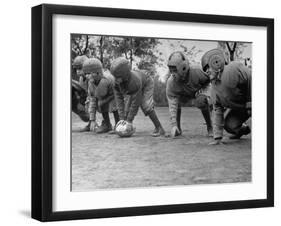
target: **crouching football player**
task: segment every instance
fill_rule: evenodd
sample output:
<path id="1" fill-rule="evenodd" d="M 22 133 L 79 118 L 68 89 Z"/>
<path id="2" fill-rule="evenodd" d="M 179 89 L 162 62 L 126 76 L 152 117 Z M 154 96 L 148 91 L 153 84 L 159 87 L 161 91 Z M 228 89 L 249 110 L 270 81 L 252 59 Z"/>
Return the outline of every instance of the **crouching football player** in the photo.
<path id="1" fill-rule="evenodd" d="M 122 124 L 127 123 L 128 128 L 133 129 L 133 121 L 138 111 L 140 106 L 145 116 L 149 116 L 155 127 L 154 131 L 151 135 L 155 137 L 165 135 L 165 132 L 158 118 L 154 109 L 153 95 L 154 89 L 154 82 L 151 76 L 146 73 L 139 71 L 131 70 L 131 66 L 129 62 L 124 58 L 120 57 L 113 61 L 110 69 L 111 73 L 115 78 L 114 92 L 117 106 L 120 118 L 120 120 L 126 120 Z M 125 99 L 128 98 L 128 100 Z"/>
<path id="2" fill-rule="evenodd" d="M 195 106 L 200 109 L 205 120 L 207 127 L 208 136 L 212 136 L 213 131 L 211 118 L 210 113 L 210 81 L 209 76 L 205 73 L 199 68 L 194 67 L 190 67 L 189 62 L 184 53 L 178 51 L 171 54 L 168 60 L 168 65 L 171 76 L 167 79 L 166 92 L 169 106 L 171 125 L 171 136 L 174 137 L 182 134 L 181 123 L 181 104 L 195 98 Z"/>
<path id="3" fill-rule="evenodd" d="M 85 55 L 80 55 L 82 56 L 78 56 L 74 58 L 72 65 L 74 69 L 75 70 L 77 75 L 79 78 L 79 82 L 80 86 L 86 90 L 87 90 L 88 86 L 88 82 L 84 73 L 82 69 L 83 65 L 83 63 L 89 58 Z"/>
<path id="4" fill-rule="evenodd" d="M 83 64 L 88 58 L 87 56 L 83 55 L 74 58 L 72 65 L 72 66 L 76 73 L 79 79 L 79 82 L 75 81 L 77 80 L 72 79 L 72 111 L 78 115 L 84 122 L 88 122 L 86 126 L 83 128 L 78 131 L 80 132 L 90 131 L 90 126 L 88 110 L 89 100 L 87 93 L 88 94 L 87 89 L 88 91 L 88 81 L 82 69 L 83 65 Z"/>
<path id="5" fill-rule="evenodd" d="M 210 144 L 220 144 L 223 137 L 223 129 L 232 134 L 231 139 L 238 139 L 242 136 L 250 133 L 250 127 L 244 123 L 251 117 L 251 71 L 249 68 L 238 62 L 231 62 L 230 64 L 226 65 L 224 54 L 220 49 L 213 49 L 204 54 L 201 60 L 203 70 L 207 72 L 210 75 L 212 87 L 212 93 L 211 97 L 214 104 L 214 141 Z"/>
<path id="6" fill-rule="evenodd" d="M 85 122 L 89 122 L 89 115 L 86 107 L 85 104 L 87 97 L 87 93 L 85 89 L 84 91 L 84 88 L 80 86 L 79 82 L 76 82 L 78 81 L 72 79 L 72 111 L 79 116 L 81 120 Z"/>
<path id="7" fill-rule="evenodd" d="M 112 112 L 116 123 L 119 121 L 119 117 L 115 102 L 113 90 L 114 81 L 114 77 L 109 73 L 103 73 L 102 64 L 98 59 L 94 58 L 90 58 L 83 63 L 83 71 L 86 75 L 88 82 L 89 107 L 90 130 L 91 129 L 98 133 L 104 133 L 112 131 L 112 127 L 109 116 L 109 112 Z M 97 126 L 96 119 L 96 111 L 100 112 L 103 116 L 103 120 L 100 126 Z"/>

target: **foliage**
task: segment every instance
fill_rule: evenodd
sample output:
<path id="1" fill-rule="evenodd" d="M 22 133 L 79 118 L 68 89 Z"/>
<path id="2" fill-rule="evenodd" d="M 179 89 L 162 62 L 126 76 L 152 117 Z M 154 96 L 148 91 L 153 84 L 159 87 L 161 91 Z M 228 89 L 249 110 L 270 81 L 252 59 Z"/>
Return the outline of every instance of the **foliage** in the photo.
<path id="1" fill-rule="evenodd" d="M 246 47 L 245 43 L 237 42 L 231 42 L 219 41 L 218 44 L 218 48 L 223 50 L 227 59 L 228 62 L 238 60 L 242 60 L 242 54 L 244 50 L 245 46 Z"/>
<path id="2" fill-rule="evenodd" d="M 175 51 L 182 51 L 187 57 L 191 65 L 200 65 L 200 61 L 199 54 L 202 54 L 202 50 L 200 49 L 200 45 L 196 45 L 194 41 L 185 40 L 165 39 L 138 37 L 106 36 L 102 35 L 71 34 L 71 60 L 73 61 L 76 56 L 81 55 L 87 55 L 89 58 L 94 57 L 99 59 L 102 63 L 105 70 L 109 70 L 112 61 L 118 57 L 122 56 L 129 60 L 133 68 L 131 69 L 144 70 L 154 78 L 155 89 L 154 98 L 156 105 L 167 106 L 167 102 L 165 90 L 165 82 L 168 77 L 168 71 L 167 62 L 170 54 Z M 218 47 L 224 51 L 229 61 L 236 60 L 243 60 L 242 55 L 245 47 L 245 43 L 235 42 L 226 42 L 218 41 Z M 72 78 L 77 79 L 76 73 L 72 69 Z"/>
<path id="3" fill-rule="evenodd" d="M 153 96 L 154 100 L 156 106 L 168 106 L 168 101 L 166 95 L 166 84 L 159 79 L 159 75 L 156 75 L 154 78 L 154 92 Z"/>

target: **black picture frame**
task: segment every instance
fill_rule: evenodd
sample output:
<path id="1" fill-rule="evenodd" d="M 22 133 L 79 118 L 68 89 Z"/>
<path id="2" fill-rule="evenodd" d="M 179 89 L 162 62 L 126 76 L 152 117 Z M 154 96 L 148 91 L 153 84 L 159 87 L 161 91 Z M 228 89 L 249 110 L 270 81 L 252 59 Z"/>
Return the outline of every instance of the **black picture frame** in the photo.
<path id="1" fill-rule="evenodd" d="M 42 221 L 48 221 L 116 217 L 188 212 L 237 209 L 264 207 L 269 207 L 274 206 L 274 19 L 263 18 L 241 17 L 196 14 L 125 9 L 75 6 L 57 5 L 43 4 L 32 8 L 32 218 Z M 267 143 L 267 199 L 216 202 L 188 204 L 176 204 L 153 206 L 85 210 L 78 210 L 55 212 L 52 209 L 52 187 L 53 183 L 52 178 L 52 119 L 53 104 L 52 101 L 53 96 L 52 92 L 53 88 L 52 69 L 52 19 L 55 14 L 105 17 L 116 18 L 141 19 L 153 20 L 172 21 L 234 25 L 244 25 L 251 26 L 266 27 L 267 31 Z"/>

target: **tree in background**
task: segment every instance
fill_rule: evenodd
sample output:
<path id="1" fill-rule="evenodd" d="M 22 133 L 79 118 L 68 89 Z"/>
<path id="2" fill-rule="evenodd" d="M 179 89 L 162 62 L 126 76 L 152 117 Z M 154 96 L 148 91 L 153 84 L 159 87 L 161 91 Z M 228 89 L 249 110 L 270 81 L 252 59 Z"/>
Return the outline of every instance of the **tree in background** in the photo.
<path id="1" fill-rule="evenodd" d="M 76 34 L 72 34 L 71 37 L 71 46 L 72 60 L 77 56 L 81 55 L 85 55 L 88 48 L 88 36 L 86 35 Z"/>
<path id="2" fill-rule="evenodd" d="M 74 34 L 71 38 L 72 46 L 72 61 L 76 56 L 85 54 L 89 57 L 95 57 L 99 59 L 103 64 L 104 68 L 110 69 L 110 62 L 117 57 L 123 56 L 130 61 L 133 66 L 134 62 L 137 66 L 140 60 L 145 61 L 146 63 L 150 62 L 152 65 L 156 62 L 154 53 L 154 49 L 157 44 L 157 39 L 152 38 L 134 37 L 119 37 L 105 36 L 83 35 L 78 35 Z M 143 67 L 143 63 L 139 65 Z"/>
<path id="3" fill-rule="evenodd" d="M 246 44 L 245 43 L 237 42 L 231 42 L 219 41 L 218 44 L 218 48 L 223 50 L 227 58 L 227 60 L 228 62 L 238 60 L 244 60 L 242 57 L 243 52 L 246 46 Z"/>
<path id="4" fill-rule="evenodd" d="M 196 45 L 188 46 L 188 41 L 190 40 L 184 40 L 164 39 L 159 39 L 157 48 L 158 50 L 157 54 L 158 54 L 159 59 L 160 59 L 164 62 L 165 66 L 166 66 L 169 55 L 173 52 L 178 51 L 182 51 L 186 55 L 188 59 L 191 64 L 195 64 L 200 63 L 195 60 L 198 54 L 202 52 L 202 50 L 195 46 Z"/>
<path id="5" fill-rule="evenodd" d="M 201 48 L 186 40 L 158 39 L 154 38 L 138 37 L 124 37 L 97 35 L 75 34 L 71 34 L 71 60 L 73 61 L 76 56 L 81 55 L 87 55 L 89 58 L 94 57 L 99 59 L 102 63 L 105 70 L 109 70 L 112 61 L 116 58 L 122 56 L 129 60 L 133 69 L 145 70 L 148 73 L 154 78 L 155 87 L 154 98 L 156 105 L 167 106 L 167 103 L 165 85 L 166 80 L 169 76 L 167 64 L 168 58 L 171 53 L 175 51 L 183 51 L 191 64 L 196 65 L 201 64 L 198 61 L 198 54 L 202 52 Z M 246 45 L 238 42 L 218 42 L 218 47 L 224 51 L 229 61 L 240 59 Z M 77 77 L 74 70 L 72 72 L 72 78 L 77 79 Z"/>

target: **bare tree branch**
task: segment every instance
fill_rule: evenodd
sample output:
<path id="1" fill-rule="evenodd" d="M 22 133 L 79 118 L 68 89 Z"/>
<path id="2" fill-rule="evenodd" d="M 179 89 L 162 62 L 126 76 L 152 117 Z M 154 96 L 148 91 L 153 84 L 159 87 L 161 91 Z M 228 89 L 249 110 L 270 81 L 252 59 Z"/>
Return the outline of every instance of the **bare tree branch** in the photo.
<path id="1" fill-rule="evenodd" d="M 88 35 L 86 35 L 86 40 L 85 47 L 83 51 L 83 54 L 85 54 L 88 48 L 88 41 L 89 43 L 88 39 L 89 39 Z"/>
<path id="2" fill-rule="evenodd" d="M 233 51 L 235 51 L 237 44 L 237 42 L 234 42 L 233 49 Z"/>
<path id="3" fill-rule="evenodd" d="M 99 45 L 100 53 L 100 60 L 102 63 L 103 65 L 103 42 L 104 36 L 101 36 L 100 41 L 99 39 L 100 47 Z"/>
<path id="4" fill-rule="evenodd" d="M 230 46 L 228 42 L 226 42 L 226 46 L 227 46 L 229 52 L 231 52 L 231 50 Z"/>

